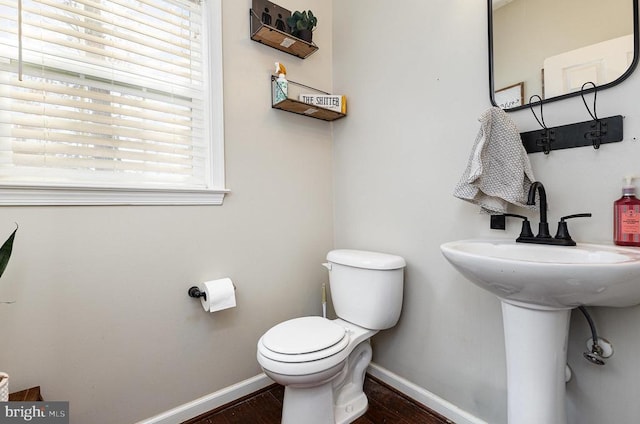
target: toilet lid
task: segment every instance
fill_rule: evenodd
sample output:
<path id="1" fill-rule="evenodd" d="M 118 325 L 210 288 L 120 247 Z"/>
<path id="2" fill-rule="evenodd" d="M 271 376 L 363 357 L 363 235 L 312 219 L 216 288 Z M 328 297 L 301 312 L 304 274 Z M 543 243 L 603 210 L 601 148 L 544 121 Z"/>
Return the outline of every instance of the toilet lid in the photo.
<path id="1" fill-rule="evenodd" d="M 262 344 L 271 351 L 276 353 L 288 355 L 298 355 L 321 351 L 338 344 L 346 338 L 346 329 L 343 327 L 325 318 L 313 316 L 289 320 L 275 326 L 266 332 L 262 338 Z"/>

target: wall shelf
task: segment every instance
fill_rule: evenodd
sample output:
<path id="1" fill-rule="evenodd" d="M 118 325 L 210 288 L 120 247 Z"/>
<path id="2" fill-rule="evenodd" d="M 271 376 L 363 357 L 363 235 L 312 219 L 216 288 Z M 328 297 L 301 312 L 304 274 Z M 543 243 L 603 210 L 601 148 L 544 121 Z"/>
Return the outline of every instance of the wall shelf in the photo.
<path id="1" fill-rule="evenodd" d="M 265 0 L 253 0 L 253 8 L 249 10 L 250 22 L 251 39 L 255 41 L 303 59 L 316 52 L 319 48 L 312 42 L 307 42 L 292 35 L 286 31 L 286 18 L 292 15 L 290 11 Z M 254 10 L 262 14 L 266 14 L 268 9 L 268 17 L 261 18 Z M 270 24 L 274 21 L 274 27 Z M 263 22 L 264 18 L 268 23 Z"/>
<path id="2" fill-rule="evenodd" d="M 272 75 L 271 78 L 272 108 L 283 110 L 289 112 L 307 116 L 326 121 L 333 121 L 345 117 L 346 113 L 337 112 L 337 111 L 306 103 L 289 97 L 277 103 L 274 102 L 276 90 L 280 90 L 280 87 L 276 83 L 277 76 Z M 312 90 L 315 93 L 319 93 L 329 95 L 329 93 L 289 80 L 288 83 L 289 93 L 304 88 Z"/>

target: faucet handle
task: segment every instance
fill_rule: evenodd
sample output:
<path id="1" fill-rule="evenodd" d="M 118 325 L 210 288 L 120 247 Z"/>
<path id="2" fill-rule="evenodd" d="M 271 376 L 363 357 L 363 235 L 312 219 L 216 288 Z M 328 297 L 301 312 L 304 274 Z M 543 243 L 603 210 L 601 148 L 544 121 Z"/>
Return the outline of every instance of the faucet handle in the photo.
<path id="1" fill-rule="evenodd" d="M 590 213 L 580 213 L 578 214 L 574 214 L 562 217 L 561 218 L 561 222 L 563 222 L 568 219 L 583 217 L 592 217 L 592 214 Z"/>
<path id="2" fill-rule="evenodd" d="M 514 217 L 523 219 L 523 221 L 521 231 L 519 238 L 526 237 L 533 237 L 533 233 L 531 229 L 530 223 L 527 217 L 525 216 L 514 214 L 505 213 L 504 216 Z"/>
<path id="3" fill-rule="evenodd" d="M 590 217 L 593 215 L 590 213 L 581 213 L 579 214 L 574 214 L 562 217 L 561 217 L 555 237 L 555 239 L 573 241 L 569 233 L 567 225 L 566 220 L 574 218 L 586 217 Z"/>

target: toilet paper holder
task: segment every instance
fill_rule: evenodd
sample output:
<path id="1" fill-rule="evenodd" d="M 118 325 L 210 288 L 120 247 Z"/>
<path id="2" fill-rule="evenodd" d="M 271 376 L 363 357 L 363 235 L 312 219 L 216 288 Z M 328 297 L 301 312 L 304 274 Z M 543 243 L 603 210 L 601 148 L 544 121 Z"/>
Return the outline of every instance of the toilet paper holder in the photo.
<path id="1" fill-rule="evenodd" d="M 204 291 L 200 291 L 199 287 L 195 286 L 193 286 L 188 289 L 188 295 L 193 298 L 198 298 L 203 297 L 206 302 L 207 298 L 206 300 L 206 294 Z"/>
<path id="2" fill-rule="evenodd" d="M 200 290 L 198 286 L 193 286 L 188 289 L 188 293 L 189 297 L 196 298 L 198 298 L 203 297 L 205 301 L 207 300 L 205 292 Z M 237 290 L 236 286 L 232 283 L 235 292 Z"/>

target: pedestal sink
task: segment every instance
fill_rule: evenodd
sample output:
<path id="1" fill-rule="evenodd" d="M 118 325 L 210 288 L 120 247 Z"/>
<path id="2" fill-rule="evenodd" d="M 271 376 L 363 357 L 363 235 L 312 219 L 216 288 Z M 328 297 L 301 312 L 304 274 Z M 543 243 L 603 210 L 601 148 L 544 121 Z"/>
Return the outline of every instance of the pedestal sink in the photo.
<path id="1" fill-rule="evenodd" d="M 594 306 L 627 307 L 640 304 L 640 249 L 626 248 L 611 245 L 581 244 L 571 247 L 524 244 L 508 240 L 475 239 L 450 242 L 441 245 L 442 254 L 460 273 L 473 283 L 497 296 L 502 304 L 507 363 L 508 405 L 508 424 L 566 424 L 565 397 L 565 370 L 570 311 L 579 305 Z"/>

